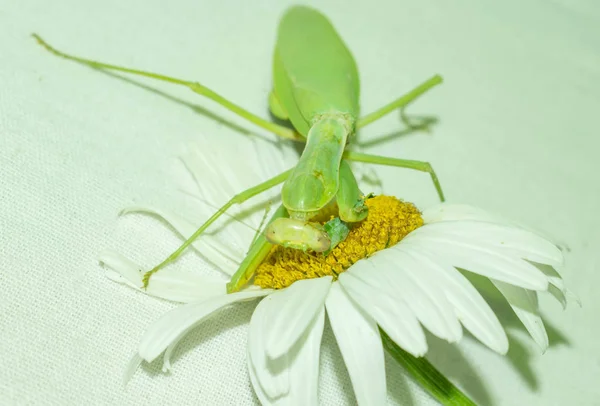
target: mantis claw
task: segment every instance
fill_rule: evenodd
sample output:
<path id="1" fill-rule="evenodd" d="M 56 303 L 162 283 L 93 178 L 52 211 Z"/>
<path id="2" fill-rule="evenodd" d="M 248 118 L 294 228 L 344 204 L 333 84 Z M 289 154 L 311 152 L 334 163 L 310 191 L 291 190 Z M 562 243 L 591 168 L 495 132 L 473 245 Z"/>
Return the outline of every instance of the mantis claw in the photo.
<path id="1" fill-rule="evenodd" d="M 142 278 L 142 287 L 145 291 L 147 288 L 149 283 L 150 277 L 160 269 L 161 268 L 156 267 L 151 270 L 146 272 L 145 272 Z"/>

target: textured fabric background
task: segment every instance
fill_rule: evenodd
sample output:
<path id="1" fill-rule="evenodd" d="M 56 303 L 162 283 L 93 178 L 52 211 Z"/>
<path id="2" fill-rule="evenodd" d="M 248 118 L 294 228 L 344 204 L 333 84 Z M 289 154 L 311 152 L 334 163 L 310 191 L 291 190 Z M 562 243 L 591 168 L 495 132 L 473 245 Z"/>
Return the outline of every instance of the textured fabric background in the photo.
<path id="1" fill-rule="evenodd" d="M 174 305 L 155 300 L 107 280 L 95 257 L 103 248 L 114 247 L 148 267 L 175 248 L 179 240 L 158 221 L 134 215 L 117 218 L 120 208 L 134 203 L 175 204 L 170 169 L 181 148 L 189 142 L 219 143 L 235 152 L 237 159 L 261 159 L 235 147 L 248 133 L 271 136 L 183 89 L 137 78 L 122 79 L 53 57 L 36 45 L 29 34 L 36 31 L 60 49 L 96 59 L 200 81 L 253 112 L 266 116 L 274 35 L 279 17 L 289 1 L 140 1 L 3 1 L 0 9 L 0 405 L 142 404 L 147 405 L 243 405 L 256 403 L 245 370 L 246 329 L 254 304 L 238 305 L 221 313 L 185 340 L 174 357 L 174 371 L 170 376 L 162 374 L 158 363 L 140 369 L 125 391 L 121 384 L 122 373 L 146 326 Z M 431 134 L 417 133 L 368 146 L 372 152 L 433 162 L 450 201 L 467 203 L 498 212 L 556 237 L 564 247 L 569 266 L 564 278 L 583 303 L 583 309 L 573 305 L 564 312 L 548 296 L 540 299 L 552 345 L 543 356 L 508 312 L 504 313 L 512 346 L 507 358 L 493 353 L 468 336 L 458 347 L 432 339 L 429 359 L 482 404 L 529 405 L 600 404 L 597 379 L 600 374 L 598 309 L 600 201 L 597 120 L 600 105 L 600 10 L 595 1 L 461 1 L 449 3 L 440 0 L 359 2 L 327 0 L 318 6 L 331 19 L 355 55 L 361 72 L 363 113 L 370 112 L 435 73 L 444 74 L 445 83 L 413 106 L 411 113 L 436 115 L 440 120 Z M 325 404 L 353 404 L 350 383 L 330 330 L 325 332 L 322 359 L 321 401 Z M 426 174 L 380 168 L 385 190 L 426 207 L 437 200 Z M 388 360 L 390 402 L 420 405 L 434 403 Z M 363 142 L 402 130 L 396 113 L 362 131 Z M 192 253 L 176 265 L 209 272 Z"/>

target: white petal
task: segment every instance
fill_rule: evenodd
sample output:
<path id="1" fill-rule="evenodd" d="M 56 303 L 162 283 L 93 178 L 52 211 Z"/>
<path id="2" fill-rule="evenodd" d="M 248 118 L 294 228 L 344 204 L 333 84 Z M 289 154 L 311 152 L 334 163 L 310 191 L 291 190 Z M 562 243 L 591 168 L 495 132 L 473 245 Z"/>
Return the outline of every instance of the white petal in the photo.
<path id="1" fill-rule="evenodd" d="M 167 299 L 185 303 L 195 302 L 205 300 L 217 296 L 226 294 L 226 281 L 215 279 L 176 270 L 166 270 L 154 274 L 145 293 Z"/>
<path id="2" fill-rule="evenodd" d="M 256 307 L 251 318 L 248 336 L 248 367 L 251 378 L 253 375 L 253 386 L 263 405 L 275 404 L 276 401 L 289 393 L 290 387 L 289 368 L 291 361 L 289 353 L 275 360 L 268 359 L 267 355 L 266 332 L 270 327 L 268 323 L 269 306 L 263 299 Z"/>
<path id="3" fill-rule="evenodd" d="M 557 269 L 554 267 L 549 265 L 537 263 L 533 263 L 533 265 L 545 274 L 548 279 L 549 283 L 553 285 L 557 288 L 561 290 L 565 294 L 566 292 L 566 288 L 563 280 Z M 559 269 L 562 267 L 558 267 Z"/>
<path id="4" fill-rule="evenodd" d="M 325 310 L 322 306 L 316 318 L 305 335 L 292 351 L 298 354 L 292 354 L 293 361 L 289 370 L 291 389 L 289 395 L 289 404 L 298 406 L 313 405 L 318 405 L 318 391 L 320 350 L 325 317 Z"/>
<path id="5" fill-rule="evenodd" d="M 114 270 L 114 272 L 107 272 L 107 277 L 117 282 L 127 284 L 139 290 L 142 285 L 142 268 L 119 253 L 112 250 L 105 250 L 98 257 L 99 262 Z"/>
<path id="6" fill-rule="evenodd" d="M 567 300 L 565 294 L 559 289 L 554 285 L 550 284 L 548 288 L 548 292 L 560 303 L 564 311 L 566 309 L 567 305 Z"/>
<path id="7" fill-rule="evenodd" d="M 199 324 L 215 311 L 229 304 L 268 295 L 272 290 L 265 289 L 258 291 L 250 291 L 240 292 L 214 297 L 201 302 L 187 304 L 174 309 L 164 315 L 157 321 L 145 332 L 139 345 L 139 355 L 148 362 L 152 362 L 155 359 L 173 343 L 178 341 L 182 337 L 190 330 Z"/>
<path id="8" fill-rule="evenodd" d="M 562 253 L 555 245 L 543 238 L 531 232 L 514 227 L 477 221 L 461 221 L 459 222 L 445 222 L 427 225 L 411 233 L 412 239 L 416 236 L 450 240 L 458 244 L 476 245 L 482 248 L 543 264 L 548 264 L 554 266 L 561 266 L 564 261 Z"/>
<path id="9" fill-rule="evenodd" d="M 369 259 L 377 270 L 377 274 L 372 272 L 373 276 L 384 274 L 386 280 L 382 280 L 383 284 L 382 288 L 387 289 L 388 295 L 401 297 L 422 324 L 435 335 L 450 342 L 455 342 L 462 338 L 462 328 L 452 308 L 446 298 L 435 277 L 431 277 L 426 267 L 420 262 L 416 256 L 412 256 L 409 250 L 404 249 L 400 243 L 393 248 L 378 253 Z"/>
<path id="10" fill-rule="evenodd" d="M 561 305 L 565 310 L 567 305 L 567 297 L 566 299 L 567 291 L 564 282 L 557 269 L 549 265 L 536 263 L 532 264 L 545 274 L 548 279 L 549 283 L 548 291 Z"/>
<path id="11" fill-rule="evenodd" d="M 250 339 L 248 339 L 247 352 L 247 367 L 249 375 L 250 380 L 255 393 L 258 398 L 261 405 L 266 406 L 276 404 L 269 397 L 261 385 L 250 353 L 251 349 L 250 343 Z"/>
<path id="12" fill-rule="evenodd" d="M 505 332 L 496 315 L 481 295 L 461 273 L 451 266 L 439 260 L 435 255 L 431 256 L 421 249 L 412 246 L 410 250 L 412 255 L 417 257 L 419 262 L 423 264 L 425 269 L 432 274 L 432 277 L 442 289 L 446 298 L 450 303 L 457 317 L 465 327 L 479 340 L 493 350 L 505 355 L 508 350 L 508 340 Z"/>
<path id="13" fill-rule="evenodd" d="M 123 376 L 123 386 L 125 387 L 131 379 L 141 364 L 143 360 L 139 355 L 137 352 L 131 359 L 130 361 L 129 361 Z"/>
<path id="14" fill-rule="evenodd" d="M 534 340 L 541 348 L 544 353 L 548 347 L 548 337 L 543 323 L 538 310 L 538 302 L 537 293 L 533 291 L 521 288 L 501 282 L 492 280 L 493 283 L 506 299 L 514 311 Z"/>
<path id="15" fill-rule="evenodd" d="M 170 344 L 165 351 L 163 355 L 163 363 L 162 372 L 166 373 L 171 371 L 172 368 L 170 360 L 173 352 L 176 348 L 179 343 L 179 339 Z"/>
<path id="16" fill-rule="evenodd" d="M 459 221 L 470 220 L 481 221 L 509 226 L 529 231 L 551 242 L 556 246 L 559 245 L 555 239 L 543 232 L 532 228 L 528 226 L 506 218 L 496 213 L 491 213 L 476 207 L 460 204 L 442 203 L 424 211 L 421 216 L 426 224 L 449 221 Z"/>
<path id="17" fill-rule="evenodd" d="M 344 289 L 359 307 L 363 309 L 369 316 L 373 318 L 390 337 L 395 342 L 408 352 L 416 356 L 422 356 L 428 351 L 424 333 L 417 319 L 408 306 L 396 296 L 392 297 L 382 292 L 381 284 L 374 286 L 373 283 L 377 283 L 377 278 L 368 278 L 368 281 L 359 277 L 365 268 L 367 273 L 375 271 L 370 261 L 362 260 L 356 263 L 347 271 L 341 274 L 338 280 Z"/>
<path id="18" fill-rule="evenodd" d="M 216 265 L 221 270 L 229 275 L 234 273 L 243 258 L 236 252 L 222 243 L 212 235 L 205 233 L 196 240 L 192 245 L 195 250 L 208 260 Z M 159 208 L 146 206 L 132 206 L 122 210 L 121 214 L 135 213 L 139 212 L 159 216 L 172 226 L 180 236 L 187 239 L 197 231 L 198 227 L 179 215 L 171 211 Z"/>
<path id="19" fill-rule="evenodd" d="M 458 239 L 440 236 L 434 232 L 421 231 L 431 226 L 424 226 L 412 233 L 399 243 L 419 247 L 427 252 L 429 256 L 435 256 L 438 262 L 444 262 L 455 267 L 459 267 L 484 276 L 533 290 L 547 290 L 548 282 L 544 274 L 528 262 L 505 254 L 481 245 L 476 239 L 468 240 L 468 236 Z"/>
<path id="20" fill-rule="evenodd" d="M 100 262 L 113 269 L 115 273 L 107 273 L 107 276 L 116 281 L 125 284 L 149 295 L 173 301 L 186 303 L 203 300 L 212 297 L 226 294 L 226 281 L 213 278 L 209 278 L 181 271 L 168 269 L 154 274 L 146 290 L 142 288 L 142 280 L 143 272 L 141 267 L 120 254 L 111 250 L 107 250 L 99 256 Z"/>
<path id="21" fill-rule="evenodd" d="M 372 405 L 377 406 L 386 404 L 387 396 L 384 354 L 381 339 L 377 325 L 374 320 L 362 312 L 349 298 L 338 283 L 333 283 L 326 301 L 326 308 L 332 328 L 352 382 L 358 405 Z"/>
<path id="22" fill-rule="evenodd" d="M 461 204 L 442 203 L 422 211 L 422 217 L 426 225 L 427 224 L 449 221 L 457 221 L 470 220 L 485 221 L 500 224 L 510 224 L 510 222 L 502 217 L 473 206 Z"/>
<path id="23" fill-rule="evenodd" d="M 314 319 L 323 306 L 332 282 L 332 276 L 328 276 L 319 278 L 300 280 L 285 289 L 279 290 L 265 298 L 262 305 L 267 307 L 267 320 L 268 330 L 264 333 L 267 346 L 267 352 L 270 358 L 275 359 L 283 355 L 290 349 L 306 330 L 308 326 Z"/>
<path id="24" fill-rule="evenodd" d="M 255 342 L 260 336 L 260 330 L 251 330 L 255 335 L 249 340 L 248 353 L 248 368 L 251 381 L 257 395 L 262 405 L 266 406 L 271 405 L 318 405 L 318 385 L 320 346 L 324 324 L 325 309 L 321 308 L 318 314 L 301 338 L 287 354 L 274 361 L 267 359 L 263 341 Z M 258 365 L 265 361 L 269 365 Z M 258 320 L 253 318 L 253 322 Z"/>

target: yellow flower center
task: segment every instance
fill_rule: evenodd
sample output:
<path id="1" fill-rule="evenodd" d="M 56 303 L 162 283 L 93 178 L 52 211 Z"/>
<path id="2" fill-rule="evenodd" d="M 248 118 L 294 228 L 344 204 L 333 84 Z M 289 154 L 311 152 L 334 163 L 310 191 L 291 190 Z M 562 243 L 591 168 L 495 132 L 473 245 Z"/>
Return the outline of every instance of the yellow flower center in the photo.
<path id="1" fill-rule="evenodd" d="M 370 256 L 374 253 L 394 245 L 415 229 L 423 225 L 423 220 L 420 213 L 412 203 L 404 202 L 394 197 L 381 195 L 365 200 L 369 210 L 367 219 L 353 225 L 345 241 L 342 242 L 325 257 L 322 253 L 306 252 L 280 246 L 274 246 L 268 256 L 258 268 L 255 275 L 254 284 L 264 288 L 280 289 L 287 287 L 298 280 L 332 275 L 335 280 L 339 274 L 343 272 L 359 260 Z"/>

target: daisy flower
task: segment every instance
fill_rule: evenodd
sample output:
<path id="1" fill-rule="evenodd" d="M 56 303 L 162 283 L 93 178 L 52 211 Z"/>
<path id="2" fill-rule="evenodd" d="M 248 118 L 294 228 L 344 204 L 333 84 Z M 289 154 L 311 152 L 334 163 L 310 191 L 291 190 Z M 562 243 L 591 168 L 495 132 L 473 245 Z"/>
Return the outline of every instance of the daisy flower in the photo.
<path id="1" fill-rule="evenodd" d="M 141 361 L 151 362 L 163 354 L 164 370 L 170 369 L 170 356 L 181 339 L 219 309 L 236 302 L 261 298 L 250 320 L 247 353 L 248 372 L 255 392 L 262 404 L 317 404 L 320 344 L 325 321 L 329 321 L 338 344 L 359 404 L 385 404 L 387 397 L 383 348 L 380 329 L 409 354 L 420 357 L 428 351 L 424 329 L 449 342 L 457 342 L 462 338 L 463 328 L 492 350 L 505 355 L 508 349 L 508 340 L 503 328 L 485 300 L 463 274 L 469 272 L 487 277 L 500 291 L 530 334 L 544 351 L 548 345 L 548 338 L 538 310 L 538 292 L 548 292 L 565 306 L 565 287 L 558 271 L 565 265 L 561 251 L 546 238 L 496 216 L 466 205 L 441 204 L 421 212 L 412 204 L 390 196 L 379 195 L 365 201 L 370 210 L 367 219 L 352 228 L 347 238 L 327 256 L 275 246 L 256 272 L 252 286 L 240 292 L 226 294 L 225 280 L 169 270 L 153 275 L 146 293 L 187 304 L 173 309 L 151 325 L 142 338 L 128 373 L 132 374 Z M 222 232 L 228 236 L 221 240 L 212 235 L 202 236 L 195 245 L 196 249 L 228 275 L 233 275 L 243 258 L 253 230 L 234 220 Z M 246 187 L 232 173 L 224 182 L 217 177 L 199 176 L 214 170 L 217 154 L 186 155 L 183 162 L 197 181 L 199 196 L 221 196 L 225 200 L 236 192 L 227 189 L 232 184 L 241 190 Z M 142 275 L 139 266 L 111 250 L 101 255 L 101 261 L 113 270 L 108 273 L 113 279 L 139 289 Z M 198 225 L 173 212 L 155 208 L 137 207 L 133 209 L 160 215 L 184 237 L 191 235 Z M 261 152 L 272 171 L 275 162 L 284 163 L 286 151 L 265 147 Z M 247 168 L 240 171 L 241 177 L 252 177 L 253 184 L 270 176 L 256 176 L 258 168 L 246 161 Z M 259 213 L 251 216 L 254 227 L 261 221 Z M 199 210 L 206 213 L 213 209 L 200 205 Z"/>

